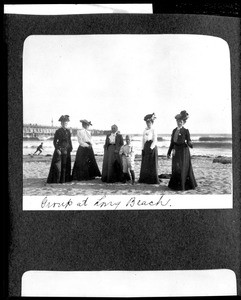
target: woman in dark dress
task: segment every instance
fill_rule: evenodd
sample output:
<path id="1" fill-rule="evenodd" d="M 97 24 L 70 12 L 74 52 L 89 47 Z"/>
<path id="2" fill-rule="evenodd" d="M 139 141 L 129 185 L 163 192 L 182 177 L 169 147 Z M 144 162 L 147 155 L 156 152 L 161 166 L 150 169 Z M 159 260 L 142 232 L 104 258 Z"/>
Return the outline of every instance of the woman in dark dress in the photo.
<path id="1" fill-rule="evenodd" d="M 77 181 L 95 179 L 95 177 L 100 177 L 101 175 L 93 152 L 91 134 L 89 130 L 88 130 L 90 125 L 92 125 L 91 122 L 84 119 L 79 121 L 82 123 L 82 129 L 78 130 L 77 132 L 77 136 L 79 144 L 73 169 L 72 178 L 74 180 L 79 180 Z"/>
<path id="2" fill-rule="evenodd" d="M 195 189 L 197 186 L 192 167 L 190 154 L 189 147 L 193 148 L 190 137 L 189 130 L 183 127 L 185 123 L 189 116 L 185 110 L 179 114 L 175 116 L 177 124 L 177 128 L 174 129 L 172 133 L 170 146 L 167 155 L 169 159 L 172 151 L 172 173 L 171 178 L 169 182 L 168 187 L 174 190 L 182 190 Z"/>
<path id="3" fill-rule="evenodd" d="M 158 177 L 158 150 L 156 145 L 157 143 L 157 135 L 153 127 L 154 119 L 156 118 L 154 112 L 153 114 L 149 114 L 144 117 L 144 122 L 145 120 L 147 126 L 143 133 L 142 146 L 142 157 L 139 182 L 140 183 L 155 184 L 159 184 L 160 181 Z"/>
<path id="4" fill-rule="evenodd" d="M 111 133 L 106 136 L 106 139 L 104 147 L 104 156 L 102 170 L 102 176 L 101 180 L 108 183 L 121 182 L 123 181 L 123 175 L 121 158 L 119 152 L 122 145 L 124 144 L 122 135 L 118 133 L 118 128 L 116 125 L 112 125 L 111 129 Z"/>
<path id="5" fill-rule="evenodd" d="M 72 150 L 71 134 L 69 129 L 67 129 L 68 124 L 69 120 L 69 115 L 62 115 L 59 120 L 61 123 L 61 127 L 56 130 L 53 141 L 55 149 L 53 156 L 49 174 L 47 179 L 47 183 L 62 183 L 66 182 L 71 181 L 71 158 L 70 154 Z"/>

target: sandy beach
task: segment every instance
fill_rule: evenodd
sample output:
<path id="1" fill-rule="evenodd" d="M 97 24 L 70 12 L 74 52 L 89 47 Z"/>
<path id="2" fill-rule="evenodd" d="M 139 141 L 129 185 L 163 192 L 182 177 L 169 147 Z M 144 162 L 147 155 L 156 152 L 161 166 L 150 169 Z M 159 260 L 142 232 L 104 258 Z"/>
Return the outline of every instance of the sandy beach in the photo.
<path id="1" fill-rule="evenodd" d="M 208 194 L 230 194 L 232 190 L 232 163 L 227 163 L 213 162 L 214 158 L 210 157 L 198 156 L 192 157 L 192 163 L 195 176 L 198 186 L 195 190 L 181 191 L 173 191 L 168 188 L 169 179 L 161 179 L 162 181 L 159 185 L 139 184 L 131 185 L 131 183 L 115 183 L 111 184 L 103 183 L 100 178 L 89 181 L 77 181 L 61 184 L 47 184 L 46 179 L 48 175 L 52 157 L 50 156 L 38 155 L 40 156 L 23 155 L 23 195 L 45 195 L 43 196 L 52 195 L 108 195 L 112 194 L 127 195 L 178 194 L 199 194 L 203 195 Z M 171 160 L 169 160 L 165 157 L 159 157 L 159 170 L 158 174 L 171 174 Z M 141 158 L 136 156 L 135 163 L 136 182 L 138 180 L 140 171 Z M 100 170 L 102 169 L 103 156 L 96 156 L 96 160 Z M 75 157 L 73 154 L 72 159 L 72 168 L 73 166 Z"/>

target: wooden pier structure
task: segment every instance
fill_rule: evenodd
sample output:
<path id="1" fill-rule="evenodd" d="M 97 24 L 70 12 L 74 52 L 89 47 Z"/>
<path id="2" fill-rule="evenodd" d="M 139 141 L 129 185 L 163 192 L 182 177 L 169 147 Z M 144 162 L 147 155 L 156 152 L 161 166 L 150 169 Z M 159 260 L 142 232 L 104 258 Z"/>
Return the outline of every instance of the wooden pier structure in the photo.
<path id="1" fill-rule="evenodd" d="M 29 123 L 31 124 L 23 124 L 23 138 L 25 139 L 44 140 L 49 139 L 53 139 L 55 132 L 59 127 L 60 126 L 43 125 L 33 124 Z M 104 135 L 108 134 L 110 132 L 107 130 L 101 130 L 94 129 L 90 130 L 93 136 Z M 77 136 L 77 130 L 81 128 L 71 128 L 72 127 L 69 128 L 73 137 Z"/>

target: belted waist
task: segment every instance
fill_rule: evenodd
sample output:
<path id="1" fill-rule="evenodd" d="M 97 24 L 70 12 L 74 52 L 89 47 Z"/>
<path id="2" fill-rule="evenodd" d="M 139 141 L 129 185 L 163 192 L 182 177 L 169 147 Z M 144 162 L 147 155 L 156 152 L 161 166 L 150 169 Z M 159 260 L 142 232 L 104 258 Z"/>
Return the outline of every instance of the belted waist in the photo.
<path id="1" fill-rule="evenodd" d="M 174 145 L 177 146 L 188 146 L 186 145 L 188 144 L 184 143 L 179 144 L 174 142 Z"/>

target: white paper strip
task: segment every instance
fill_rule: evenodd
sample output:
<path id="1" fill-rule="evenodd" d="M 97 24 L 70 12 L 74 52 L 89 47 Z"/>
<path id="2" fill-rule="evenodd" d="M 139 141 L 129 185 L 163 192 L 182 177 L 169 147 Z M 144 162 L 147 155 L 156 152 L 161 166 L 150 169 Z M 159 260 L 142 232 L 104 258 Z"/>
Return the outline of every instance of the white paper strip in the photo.
<path id="1" fill-rule="evenodd" d="M 4 5 L 4 14 L 20 14 L 43 15 L 56 15 L 79 14 L 87 14 L 118 13 L 116 14 L 123 13 L 149 13 L 147 14 L 153 13 L 152 4 L 75 4 L 77 5 L 69 4 L 61 4 L 47 5 L 39 4 L 41 5 L 33 4 L 29 5 Z"/>
<path id="2" fill-rule="evenodd" d="M 58 296 L 71 297 L 146 297 L 175 296 L 218 296 L 237 295 L 236 277 L 234 272 L 226 269 L 221 270 L 163 271 L 75 271 L 64 272 L 58 271 L 29 271 L 25 273 L 22 278 L 22 296 L 36 296 L 41 297 L 50 296 L 54 297 Z"/>
<path id="3" fill-rule="evenodd" d="M 188 209 L 232 209 L 232 194 L 227 194 L 225 195 L 130 195 L 132 196 L 124 195 L 114 195 L 72 196 L 23 196 L 23 210 L 36 210 L 40 211 L 53 210 L 57 211 L 84 210 L 139 210 Z"/>

